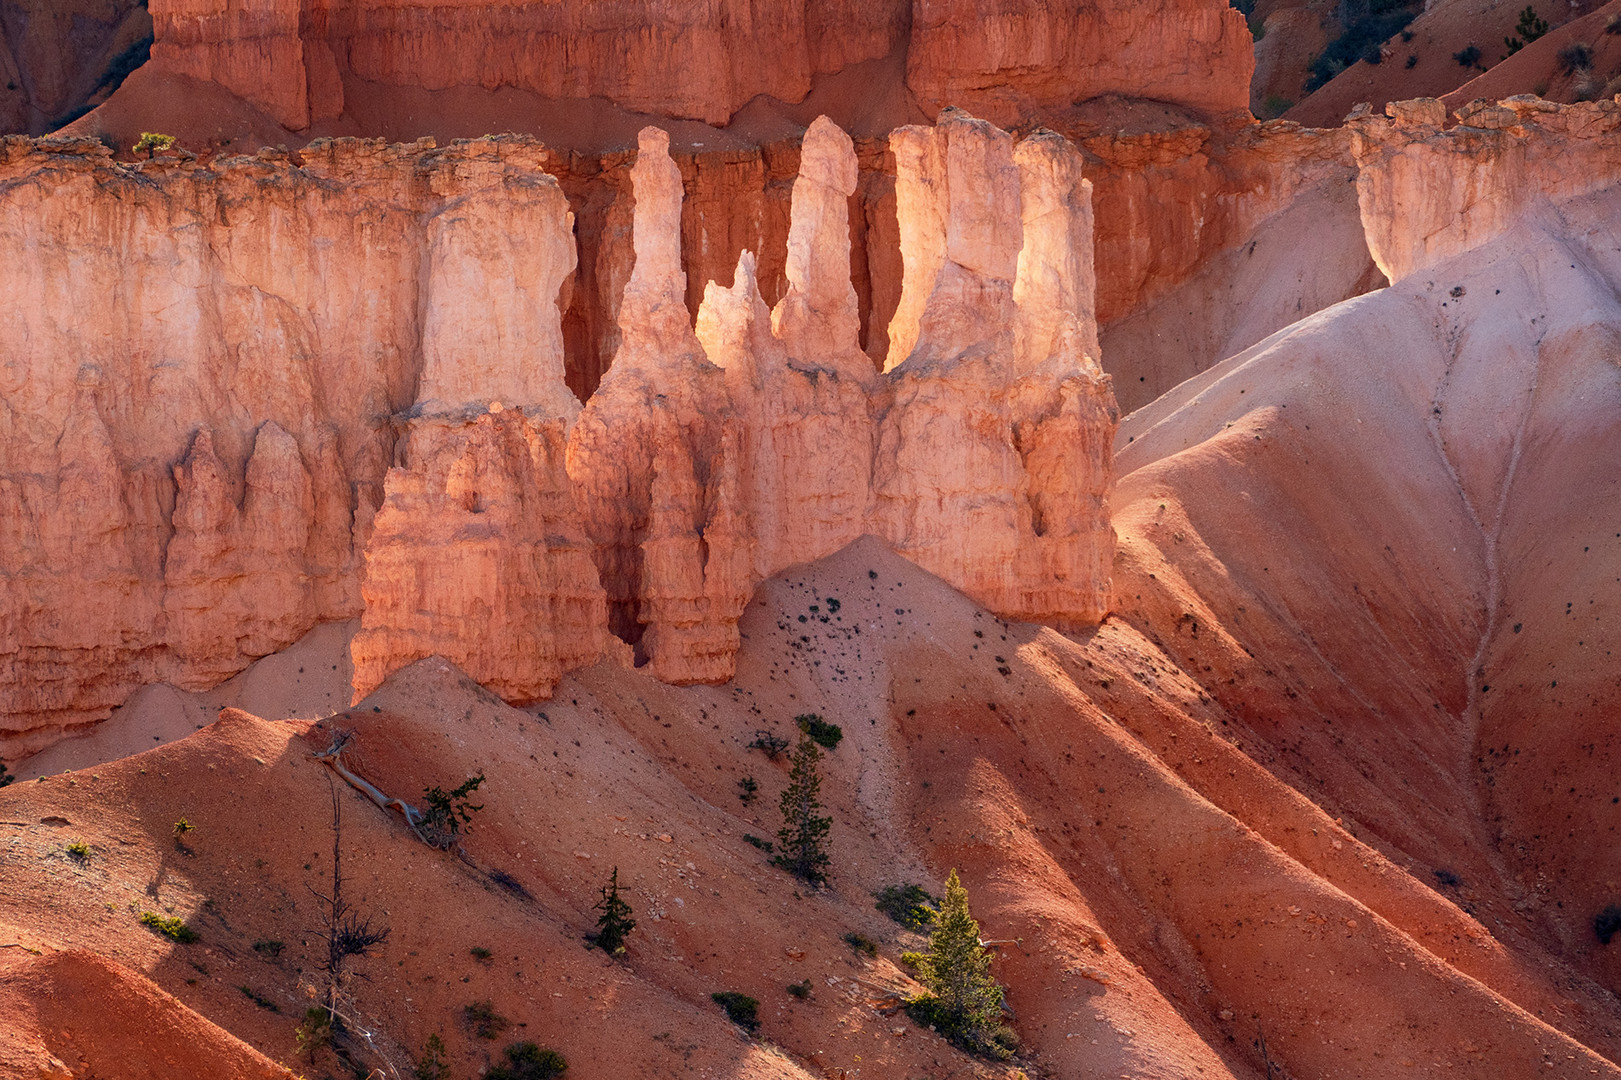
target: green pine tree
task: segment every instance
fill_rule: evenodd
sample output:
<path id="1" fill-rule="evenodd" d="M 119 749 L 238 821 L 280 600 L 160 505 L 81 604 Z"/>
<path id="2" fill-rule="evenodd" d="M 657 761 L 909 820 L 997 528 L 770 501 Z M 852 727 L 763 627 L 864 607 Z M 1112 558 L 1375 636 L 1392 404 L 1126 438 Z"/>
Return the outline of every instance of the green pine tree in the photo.
<path id="1" fill-rule="evenodd" d="M 916 959 L 919 976 L 928 993 L 910 1002 L 907 1011 L 920 1022 L 929 1024 L 955 1044 L 974 1053 L 1000 1058 L 1008 1058 L 1017 1038 L 1000 1021 L 1005 990 L 991 974 L 991 952 L 980 944 L 980 928 L 969 912 L 967 893 L 954 868 L 947 879 L 945 895 L 930 936 L 929 951 Z"/>
<path id="2" fill-rule="evenodd" d="M 602 898 L 593 909 L 603 912 L 597 921 L 598 931 L 588 939 L 592 945 L 602 948 L 612 956 L 625 952 L 625 938 L 636 925 L 630 905 L 620 897 L 617 879 L 617 866 L 615 866 L 609 883 L 600 890 Z"/>
<path id="3" fill-rule="evenodd" d="M 821 781 L 818 771 L 820 753 L 815 742 L 808 735 L 802 734 L 791 758 L 790 783 L 783 793 L 779 804 L 785 823 L 777 835 L 782 852 L 772 862 L 811 884 L 818 885 L 826 880 L 826 870 L 830 861 L 824 845 L 833 819 L 816 814 L 822 808 L 817 798 Z"/>

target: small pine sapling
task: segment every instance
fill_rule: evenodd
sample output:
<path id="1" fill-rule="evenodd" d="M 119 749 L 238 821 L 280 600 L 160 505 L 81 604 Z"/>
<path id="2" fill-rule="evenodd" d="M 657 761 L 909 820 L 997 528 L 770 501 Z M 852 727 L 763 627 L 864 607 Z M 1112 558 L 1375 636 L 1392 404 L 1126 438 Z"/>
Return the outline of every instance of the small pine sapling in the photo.
<path id="1" fill-rule="evenodd" d="M 927 993 L 907 1002 L 907 1011 L 917 1022 L 931 1026 L 960 1048 L 989 1057 L 1006 1060 L 1017 1043 L 1015 1034 L 1000 1022 L 1005 991 L 990 972 L 991 952 L 981 944 L 979 926 L 969 912 L 967 893 L 954 868 L 947 879 L 945 894 L 926 953 L 905 958 L 914 962 Z"/>
<path id="2" fill-rule="evenodd" d="M 484 782 L 486 776 L 481 772 L 448 792 L 437 786 L 424 789 L 424 800 L 428 809 L 422 814 L 421 832 L 429 842 L 442 849 L 447 849 L 453 846 L 464 825 L 471 823 L 473 814 L 484 809 L 482 804 L 472 804 L 470 797 Z"/>
<path id="3" fill-rule="evenodd" d="M 617 866 L 614 866 L 609 884 L 600 888 L 601 900 L 592 909 L 602 912 L 597 921 L 597 932 L 587 936 L 588 945 L 601 948 L 612 956 L 622 955 L 626 951 L 625 938 L 636 926 L 631 906 L 620 895 L 620 888 L 617 881 Z"/>
<path id="4" fill-rule="evenodd" d="M 821 781 L 818 770 L 820 751 L 808 735 L 802 735 L 792 757 L 789 784 L 779 801 L 784 824 L 778 835 L 781 853 L 772 860 L 775 864 L 814 886 L 825 882 L 830 859 L 825 846 L 833 819 L 816 813 L 822 808 L 817 797 Z"/>

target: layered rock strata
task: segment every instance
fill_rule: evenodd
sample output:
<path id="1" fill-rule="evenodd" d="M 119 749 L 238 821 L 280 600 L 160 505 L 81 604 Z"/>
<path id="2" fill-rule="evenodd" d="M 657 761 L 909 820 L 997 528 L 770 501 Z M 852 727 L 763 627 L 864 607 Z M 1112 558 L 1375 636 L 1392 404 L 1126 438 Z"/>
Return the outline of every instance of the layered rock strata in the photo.
<path id="1" fill-rule="evenodd" d="M 1605 101 L 1560 105 L 1525 94 L 1496 102 L 1476 101 L 1455 110 L 1455 126 L 1442 128 L 1449 117 L 1441 100 L 1424 98 L 1389 103 L 1382 118 L 1361 110 L 1350 119 L 1359 171 L 1357 184 L 1363 222 L 1373 256 L 1392 283 L 1489 242 L 1543 209 L 1613 185 L 1621 166 L 1621 150 L 1614 135 L 1621 126 L 1621 102 Z"/>
<path id="2" fill-rule="evenodd" d="M 569 473 L 579 491 L 619 636 L 635 641 L 658 677 L 679 683 L 729 678 L 741 610 L 757 581 L 792 564 L 821 557 L 868 532 L 1004 615 L 1083 626 L 1106 611 L 1113 538 L 1107 515 L 1115 405 L 1097 361 L 1090 251 L 1090 193 L 1074 146 L 1047 132 L 1020 143 L 987 123 L 949 109 L 938 126 L 896 132 L 899 218 L 906 271 L 900 314 L 890 328 L 892 371 L 879 377 L 860 349 L 845 200 L 856 190 L 856 160 L 852 142 L 824 117 L 808 131 L 793 203 L 786 264 L 788 292 L 769 313 L 758 291 L 752 255 L 742 256 L 730 290 L 710 283 L 693 332 L 678 301 L 684 286 L 677 249 L 680 189 L 662 131 L 644 131 L 637 168 L 636 269 L 621 309 L 622 350 L 570 437 Z"/>
<path id="3" fill-rule="evenodd" d="M 947 104 L 962 104 L 1009 124 L 1032 108 L 1060 106 L 1110 94 L 1172 102 L 1211 114 L 1246 109 L 1253 58 L 1245 20 L 1221 0 L 996 0 L 957 0 L 942 4 L 905 0 L 688 4 L 643 0 L 563 0 L 557 3 L 517 4 L 484 0 L 451 4 L 397 0 L 341 5 L 305 0 L 152 0 L 155 61 L 168 71 L 218 83 L 294 131 L 344 112 L 344 76 L 373 83 L 430 90 L 509 87 L 554 99 L 603 98 L 631 111 L 724 125 L 750 100 L 763 95 L 789 103 L 804 100 L 818 75 L 839 72 L 855 63 L 905 53 L 908 87 L 931 114 Z"/>
<path id="4" fill-rule="evenodd" d="M 563 197 L 541 168 L 544 150 L 524 140 L 484 140 L 444 150 L 349 140 L 308 146 L 300 168 L 274 152 L 199 166 L 182 158 L 118 166 L 98 142 L 12 138 L 0 143 L 0 263 L 9 268 L 0 302 L 8 332 L 0 343 L 0 739 L 10 757 L 103 716 L 138 686 L 162 680 L 197 689 L 295 641 L 317 621 L 360 615 L 359 562 L 396 448 L 398 422 L 418 397 L 463 404 L 474 381 L 504 395 L 525 384 L 538 356 L 557 357 L 557 290 L 573 264 Z M 514 398 L 557 416 L 573 399 L 560 395 Z"/>
<path id="5" fill-rule="evenodd" d="M 0 302 L 13 333 L 0 354 L 0 519 L 6 531 L 0 574 L 0 710 L 12 755 L 102 716 L 137 686 L 160 680 L 200 689 L 293 642 L 319 620 L 362 617 L 353 650 L 360 692 L 415 658 L 443 654 L 514 702 L 544 698 L 560 674 L 635 643 L 660 679 L 714 682 L 730 676 L 741 609 L 762 577 L 873 532 L 1005 614 L 1086 623 L 1107 607 L 1110 396 L 1094 359 L 1087 187 L 1075 148 L 1049 134 L 1022 143 L 956 112 L 939 128 L 904 132 L 950 199 L 910 198 L 899 227 L 943 256 L 921 264 L 915 354 L 883 377 L 862 350 L 848 210 L 859 181 L 854 143 L 825 119 L 812 126 L 793 189 L 781 302 L 767 310 L 746 252 L 730 290 L 710 284 L 695 332 L 683 268 L 682 178 L 658 129 L 645 130 L 633 171 L 633 268 L 618 307 L 619 344 L 613 369 L 582 413 L 565 383 L 563 308 L 575 273 L 573 219 L 542 147 L 521 139 L 487 139 L 441 149 L 343 140 L 311 144 L 298 167 L 276 152 L 201 166 L 183 156 L 123 167 L 92 142 L 7 140 L 0 169 L 6 265 L 31 267 Z M 993 266 L 971 253 L 977 235 L 999 238 Z M 907 164 L 901 182 L 919 193 L 926 179 Z"/>

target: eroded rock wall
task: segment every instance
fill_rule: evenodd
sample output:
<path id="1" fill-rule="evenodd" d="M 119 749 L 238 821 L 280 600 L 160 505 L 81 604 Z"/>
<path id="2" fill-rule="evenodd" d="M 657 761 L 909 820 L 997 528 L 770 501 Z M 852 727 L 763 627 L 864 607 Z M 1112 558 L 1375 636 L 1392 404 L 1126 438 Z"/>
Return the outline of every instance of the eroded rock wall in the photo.
<path id="1" fill-rule="evenodd" d="M 473 372 L 505 394 L 557 347 L 557 288 L 571 266 L 563 197 L 541 168 L 544 150 L 523 140 L 486 140 L 446 150 L 349 140 L 311 145 L 300 168 L 274 152 L 201 166 L 177 157 L 132 167 L 113 163 L 99 142 L 11 138 L 0 144 L 1 318 L 9 328 L 0 349 L 0 739 L 14 755 L 103 716 L 138 686 L 157 681 L 204 687 L 293 642 L 319 620 L 360 614 L 359 559 L 397 447 L 398 425 L 424 385 L 431 396 L 464 399 Z M 573 400 L 561 393 L 532 401 L 551 413 Z"/>
<path id="2" fill-rule="evenodd" d="M 1253 60 L 1247 24 L 1222 0 L 952 0 L 948 3 L 773 0 L 769 3 L 723 0 L 700 4 L 663 0 L 582 0 L 521 4 L 480 0 L 458 3 L 388 0 L 344 4 L 318 0 L 152 0 L 154 59 L 168 71 L 214 82 L 260 108 L 291 131 L 343 113 L 345 75 L 371 83 L 434 90 L 458 87 L 514 88 L 553 99 L 603 98 L 631 111 L 725 125 L 748 102 L 761 95 L 796 104 L 811 91 L 814 79 L 857 63 L 905 53 L 907 86 L 930 114 L 948 105 L 963 106 L 1008 125 L 1028 118 L 1032 110 L 1059 108 L 1108 94 L 1170 102 L 1212 115 L 1246 109 Z"/>
<path id="3" fill-rule="evenodd" d="M 814 123 L 797 158 L 776 309 L 761 298 L 753 254 L 741 256 L 729 290 L 709 282 L 694 330 L 685 258 L 684 179 L 659 128 L 645 129 L 631 172 L 631 269 L 617 306 L 616 361 L 583 412 L 566 384 L 564 309 L 577 272 L 570 205 L 539 144 L 512 137 L 437 147 L 345 140 L 311 143 L 298 167 L 276 151 L 201 166 L 184 154 L 126 167 L 93 142 L 7 140 L 0 163 L 1 245 L 15 269 L 0 314 L 14 330 L 0 350 L 0 518 L 6 533 L 0 572 L 0 716 L 12 755 L 98 719 L 141 684 L 206 687 L 294 641 L 320 620 L 362 617 L 353 652 L 359 693 L 415 659 L 442 654 L 512 701 L 543 699 L 563 672 L 635 648 L 667 682 L 718 682 L 730 677 L 742 610 L 762 577 L 873 533 L 1006 615 L 1095 622 L 1107 605 L 1110 395 L 1095 361 L 1089 192 L 1075 147 L 1050 133 L 1020 143 L 986 123 L 952 111 L 941 126 L 901 134 L 917 151 L 899 170 L 901 234 L 935 238 L 943 257 L 911 267 L 922 300 L 912 348 L 886 378 L 863 350 L 850 221 L 860 181 L 856 144 L 825 118 Z"/>
<path id="4" fill-rule="evenodd" d="M 1614 134 L 1621 128 L 1621 103 L 1605 101 L 1560 105 L 1524 94 L 1497 102 L 1474 102 L 1455 111 L 1456 125 L 1442 130 L 1448 114 L 1441 100 L 1424 98 L 1390 103 L 1383 118 L 1363 112 L 1352 116 L 1362 220 L 1374 258 L 1393 283 L 1491 241 L 1542 209 L 1612 185 L 1621 169 L 1621 148 Z"/>

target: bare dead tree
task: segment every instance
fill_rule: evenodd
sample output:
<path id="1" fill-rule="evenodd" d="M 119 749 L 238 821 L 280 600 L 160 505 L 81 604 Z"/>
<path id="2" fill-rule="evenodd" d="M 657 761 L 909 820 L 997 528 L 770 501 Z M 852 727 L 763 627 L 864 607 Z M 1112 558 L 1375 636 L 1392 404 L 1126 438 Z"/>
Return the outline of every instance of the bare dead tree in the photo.
<path id="1" fill-rule="evenodd" d="M 388 939 L 390 928 L 374 929 L 371 919 L 354 909 L 344 898 L 341 855 L 342 849 L 342 826 L 341 803 L 337 787 L 328 776 L 333 813 L 332 824 L 333 844 L 331 893 L 327 894 L 307 886 L 321 904 L 320 917 L 327 947 L 321 970 L 325 984 L 322 990 L 325 1000 L 313 1013 L 325 1011 L 327 1031 L 334 1040 L 352 1028 L 378 1054 L 371 1032 L 356 1021 L 353 1009 L 346 1009 L 344 1000 L 345 964 L 350 957 L 363 956 Z M 347 1059 L 347 1051 L 339 1050 L 340 1055 Z M 385 1056 L 384 1063 L 393 1071 Z"/>

